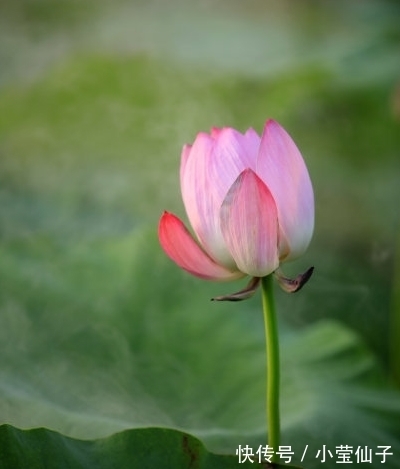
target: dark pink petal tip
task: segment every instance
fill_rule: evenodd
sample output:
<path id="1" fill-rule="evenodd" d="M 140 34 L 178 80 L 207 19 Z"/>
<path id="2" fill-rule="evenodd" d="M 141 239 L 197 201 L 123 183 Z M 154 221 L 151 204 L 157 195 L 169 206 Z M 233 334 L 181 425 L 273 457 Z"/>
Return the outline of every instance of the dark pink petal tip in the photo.
<path id="1" fill-rule="evenodd" d="M 200 278 L 212 280 L 229 280 L 242 277 L 243 273 L 237 271 L 233 272 L 218 264 L 205 253 L 193 238 L 180 219 L 173 214 L 165 211 L 160 219 L 158 232 L 160 244 L 165 252 L 179 267 Z"/>

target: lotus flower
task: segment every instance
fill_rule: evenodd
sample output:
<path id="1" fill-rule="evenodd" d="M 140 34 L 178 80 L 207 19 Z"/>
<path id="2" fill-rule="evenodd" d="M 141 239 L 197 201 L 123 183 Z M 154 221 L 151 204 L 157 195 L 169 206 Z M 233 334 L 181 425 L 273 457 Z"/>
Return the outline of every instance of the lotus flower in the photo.
<path id="1" fill-rule="evenodd" d="M 164 251 L 179 267 L 200 278 L 214 280 L 232 280 L 248 275 L 257 278 L 266 276 L 277 270 L 281 263 L 295 259 L 305 252 L 311 239 L 314 225 L 314 199 L 312 186 L 306 166 L 300 152 L 287 132 L 275 121 L 267 120 L 261 137 L 251 128 L 244 135 L 232 128 L 212 129 L 211 134 L 199 133 L 192 145 L 185 145 L 182 152 L 180 171 L 180 184 L 184 204 L 195 238 L 191 234 L 180 219 L 172 213 L 164 212 L 159 222 L 159 240 Z"/>

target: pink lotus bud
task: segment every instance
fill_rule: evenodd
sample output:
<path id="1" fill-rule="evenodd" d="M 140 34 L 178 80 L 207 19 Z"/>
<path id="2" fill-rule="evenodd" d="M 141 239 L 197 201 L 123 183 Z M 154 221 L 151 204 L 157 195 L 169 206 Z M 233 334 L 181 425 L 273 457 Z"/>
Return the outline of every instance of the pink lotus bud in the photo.
<path id="1" fill-rule="evenodd" d="M 251 128 L 244 135 L 231 128 L 213 129 L 210 134 L 199 133 L 192 146 L 186 145 L 182 152 L 180 175 L 181 190 L 186 211 L 197 241 L 192 236 L 178 217 L 166 211 L 162 216 L 159 225 L 159 237 L 161 245 L 168 256 L 179 266 L 197 277 L 215 280 L 229 280 L 244 276 L 263 277 L 275 271 L 282 262 L 294 259 L 304 253 L 311 239 L 314 226 L 314 197 L 310 178 L 303 159 L 293 140 L 277 122 L 268 119 L 261 137 Z"/>

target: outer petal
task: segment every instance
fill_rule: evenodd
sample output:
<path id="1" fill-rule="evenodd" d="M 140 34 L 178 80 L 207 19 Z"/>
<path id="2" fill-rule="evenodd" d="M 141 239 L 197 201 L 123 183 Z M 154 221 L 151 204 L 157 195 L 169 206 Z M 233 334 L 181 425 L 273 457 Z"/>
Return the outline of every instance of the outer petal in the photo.
<path id="1" fill-rule="evenodd" d="M 180 179 L 182 182 L 183 175 L 185 170 L 186 164 L 190 154 L 192 146 L 187 144 L 183 146 L 183 147 L 181 155 L 180 174 Z"/>
<path id="2" fill-rule="evenodd" d="M 250 130 L 244 135 L 231 128 L 218 129 L 214 128 L 211 135 L 200 133 L 191 148 L 185 147 L 182 154 L 181 173 L 181 187 L 183 200 L 189 220 L 200 242 L 209 255 L 219 263 L 231 269 L 235 268 L 235 264 L 229 252 L 226 248 L 220 227 L 219 211 L 224 198 L 229 189 L 241 171 L 248 167 L 255 169 L 256 160 L 260 139 L 254 130 Z"/>
<path id="3" fill-rule="evenodd" d="M 278 249 L 278 222 L 277 209 L 273 198 L 267 187 L 252 170 L 246 169 L 239 176 L 229 191 L 221 208 L 221 226 L 225 241 L 240 270 L 254 277 L 262 277 L 271 273 L 279 266 Z"/>
<path id="4" fill-rule="evenodd" d="M 314 227 L 314 198 L 312 186 L 306 166 L 300 152 L 287 132 L 276 121 L 270 120 L 266 123 L 262 137 L 257 164 L 257 173 L 268 187 L 272 194 L 277 206 L 280 230 L 280 260 L 286 260 L 296 258 L 305 251 L 311 239 Z"/>
<path id="5" fill-rule="evenodd" d="M 216 280 L 229 280 L 242 277 L 242 273 L 238 271 L 230 271 L 224 267 L 217 264 L 202 250 L 194 240 L 180 219 L 171 213 L 164 212 L 160 220 L 158 233 L 161 246 L 169 257 L 179 266 L 195 276 L 205 279 Z"/>

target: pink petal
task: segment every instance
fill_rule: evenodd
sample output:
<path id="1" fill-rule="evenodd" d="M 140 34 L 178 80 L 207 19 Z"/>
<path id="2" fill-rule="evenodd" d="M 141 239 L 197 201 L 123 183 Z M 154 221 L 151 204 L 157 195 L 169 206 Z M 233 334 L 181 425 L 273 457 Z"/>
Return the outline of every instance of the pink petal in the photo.
<path id="1" fill-rule="evenodd" d="M 248 167 L 255 169 L 256 160 L 260 139 L 254 130 L 250 130 L 244 135 L 231 128 L 218 129 L 214 128 L 210 136 L 200 132 L 191 148 L 188 157 L 185 153 L 189 150 L 184 149 L 181 168 L 181 187 L 183 200 L 189 220 L 200 242 L 209 255 L 223 265 L 230 269 L 235 268 L 235 264 L 229 252 L 226 248 L 220 227 L 219 211 L 224 198 L 229 189 L 241 171 Z"/>
<path id="2" fill-rule="evenodd" d="M 165 212 L 160 219 L 158 232 L 160 243 L 165 252 L 179 267 L 200 278 L 214 280 L 229 280 L 242 277 L 242 273 L 238 271 L 233 272 L 219 265 L 210 258 L 198 245 L 194 240 L 180 219 L 171 213 Z"/>
<path id="3" fill-rule="evenodd" d="M 246 169 L 238 177 L 230 189 L 221 208 L 221 226 L 225 241 L 239 269 L 246 274 L 257 277 L 262 277 L 271 273 L 279 266 L 278 249 L 278 227 L 277 210 L 273 197 L 264 183 L 252 170 Z"/>
<path id="4" fill-rule="evenodd" d="M 312 186 L 307 168 L 300 152 L 287 132 L 275 121 L 269 120 L 265 126 L 261 141 L 260 149 L 257 164 L 257 173 L 268 187 L 275 201 L 277 207 L 280 231 L 280 260 L 286 260 L 296 258 L 305 251 L 311 239 L 314 227 L 314 198 Z"/>
<path id="5" fill-rule="evenodd" d="M 210 134 L 213 139 L 216 139 L 222 130 L 221 128 L 216 127 L 212 127 L 211 130 Z"/>
<path id="6" fill-rule="evenodd" d="M 182 174 L 184 173 L 187 161 L 191 151 L 192 146 L 187 144 L 183 146 L 183 147 L 181 155 L 180 174 L 180 178 L 182 179 Z"/>
<path id="7" fill-rule="evenodd" d="M 212 166 L 212 172 L 213 179 L 221 183 L 217 185 L 219 201 L 219 209 L 228 191 L 240 173 L 245 169 L 249 168 L 255 171 L 260 141 L 260 137 L 253 129 L 249 129 L 244 135 L 232 128 L 224 128 L 219 133 L 213 149 Z"/>

